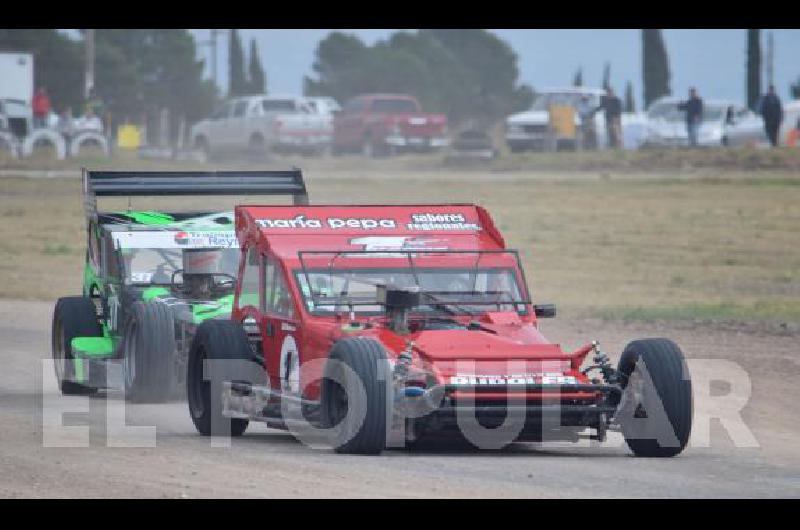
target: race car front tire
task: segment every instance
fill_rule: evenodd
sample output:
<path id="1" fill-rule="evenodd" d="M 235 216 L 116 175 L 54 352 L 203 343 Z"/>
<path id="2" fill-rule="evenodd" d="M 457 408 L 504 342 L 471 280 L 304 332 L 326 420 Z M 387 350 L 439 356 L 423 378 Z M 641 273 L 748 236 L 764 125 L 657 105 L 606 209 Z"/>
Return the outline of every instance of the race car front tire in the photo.
<path id="1" fill-rule="evenodd" d="M 647 457 L 672 457 L 683 451 L 688 442 L 691 430 L 693 410 L 691 381 L 683 353 L 673 341 L 663 338 L 634 340 L 625 347 L 617 367 L 623 376 L 625 395 L 622 400 L 631 399 L 630 403 L 635 409 L 629 419 L 620 421 L 626 443 L 636 456 Z M 650 385 L 650 387 L 640 386 L 641 391 L 634 389 L 632 385 Z M 655 433 L 657 436 L 644 436 L 643 433 Z"/>
<path id="2" fill-rule="evenodd" d="M 227 381 L 243 381 L 251 383 L 263 375 L 263 368 L 253 361 L 253 353 L 246 334 L 240 323 L 230 320 L 212 320 L 202 322 L 193 338 L 189 354 L 186 381 L 188 406 L 191 418 L 198 432 L 205 436 L 223 436 L 229 434 L 234 437 L 242 436 L 248 426 L 250 420 L 239 418 L 230 418 L 222 415 L 222 382 Z M 230 363 L 222 362 L 209 363 L 206 361 L 235 361 Z"/>
<path id="3" fill-rule="evenodd" d="M 123 339 L 123 376 L 126 400 L 139 403 L 159 403 L 168 401 L 172 395 L 177 384 L 175 369 L 176 348 L 174 318 L 170 307 L 160 302 L 135 302 L 125 323 Z"/>
<path id="4" fill-rule="evenodd" d="M 71 346 L 72 339 L 76 337 L 101 337 L 103 333 L 97 317 L 95 305 L 89 297 L 79 296 L 72 296 L 58 299 L 54 310 L 52 326 L 52 351 L 57 381 L 61 392 L 65 395 L 83 395 L 95 393 L 97 389 L 75 382 L 75 364 Z"/>
<path id="5" fill-rule="evenodd" d="M 378 454 L 386 447 L 387 414 L 387 392 L 386 383 L 389 373 L 386 353 L 382 345 L 373 339 L 361 337 L 349 337 L 338 341 L 331 350 L 322 383 L 322 418 L 324 426 L 331 431 L 331 443 L 337 452 L 348 454 Z"/>

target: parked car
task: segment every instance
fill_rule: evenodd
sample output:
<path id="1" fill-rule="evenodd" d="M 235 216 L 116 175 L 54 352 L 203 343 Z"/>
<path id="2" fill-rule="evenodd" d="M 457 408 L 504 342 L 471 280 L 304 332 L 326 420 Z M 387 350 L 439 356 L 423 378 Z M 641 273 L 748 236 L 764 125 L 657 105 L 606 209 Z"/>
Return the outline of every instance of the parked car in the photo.
<path id="1" fill-rule="evenodd" d="M 475 128 L 469 128 L 458 133 L 452 142 L 451 148 L 445 160 L 448 163 L 455 163 L 475 161 L 490 161 L 497 157 L 497 150 L 494 146 L 491 137 L 485 131 Z"/>
<path id="2" fill-rule="evenodd" d="M 334 113 L 340 111 L 341 107 L 335 99 L 330 97 L 307 97 L 306 99 L 315 112 L 319 114 L 332 117 Z"/>
<path id="3" fill-rule="evenodd" d="M 506 120 L 506 144 L 512 152 L 518 152 L 530 150 L 542 150 L 558 148 L 565 146 L 573 148 L 577 146 L 577 136 L 571 139 L 556 139 L 551 129 L 550 106 L 555 105 L 562 105 L 569 106 L 576 110 L 575 115 L 575 124 L 577 128 L 580 124 L 580 120 L 577 110 L 583 96 L 589 96 L 591 104 L 595 107 L 600 106 L 600 99 L 606 92 L 600 88 L 576 87 L 545 89 L 538 93 L 533 105 L 529 110 L 509 116 Z M 604 146 L 606 142 L 604 119 L 601 111 L 594 115 L 598 146 Z"/>
<path id="4" fill-rule="evenodd" d="M 221 105 L 211 117 L 193 125 L 191 136 L 193 145 L 209 154 L 218 154 L 224 152 L 248 152 L 252 153 L 281 152 L 323 152 L 329 148 L 332 134 L 332 118 L 330 113 L 319 113 L 307 98 L 299 96 L 272 96 L 259 95 L 234 98 Z"/>
<path id="5" fill-rule="evenodd" d="M 446 115 L 424 113 L 418 100 L 412 96 L 397 94 L 367 94 L 354 97 L 346 102 L 342 110 L 334 117 L 334 134 L 333 147 L 334 153 L 350 152 L 360 152 L 367 156 L 386 155 L 401 151 L 429 151 L 444 147 L 448 144 L 446 137 Z"/>
<path id="6" fill-rule="evenodd" d="M 742 106 L 727 100 L 704 100 L 702 121 L 698 134 L 698 145 L 705 147 L 742 145 L 752 143 L 767 143 L 762 117 Z M 680 98 L 666 97 L 653 102 L 647 112 L 648 129 L 645 146 L 674 147 L 688 146 L 688 136 L 685 111 L 679 110 Z"/>

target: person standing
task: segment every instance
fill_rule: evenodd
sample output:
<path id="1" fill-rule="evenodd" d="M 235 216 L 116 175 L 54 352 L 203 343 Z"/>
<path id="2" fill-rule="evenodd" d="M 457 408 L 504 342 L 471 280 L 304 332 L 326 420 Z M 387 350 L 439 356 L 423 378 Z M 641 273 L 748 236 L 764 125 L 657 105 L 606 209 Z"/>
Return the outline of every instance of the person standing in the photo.
<path id="1" fill-rule="evenodd" d="M 698 143 L 698 138 L 699 128 L 702 122 L 703 110 L 703 101 L 698 95 L 696 89 L 693 87 L 689 89 L 689 100 L 679 103 L 678 109 L 686 112 L 686 120 L 688 139 L 690 147 L 697 147 Z"/>
<path id="2" fill-rule="evenodd" d="M 596 137 L 595 118 L 596 108 L 592 103 L 588 94 L 583 94 L 577 110 L 580 118 L 582 138 L 582 148 L 588 150 L 595 150 L 597 144 Z"/>
<path id="3" fill-rule="evenodd" d="M 621 124 L 622 102 L 615 94 L 612 88 L 609 87 L 605 96 L 601 97 L 601 103 L 596 110 L 604 109 L 605 123 L 608 139 L 609 147 L 616 148 L 620 147 L 621 133 Z"/>
<path id="4" fill-rule="evenodd" d="M 49 114 L 51 110 L 51 102 L 45 88 L 40 86 L 37 90 L 32 101 L 32 106 L 34 125 L 35 128 L 42 128 L 47 127 L 47 122 Z"/>
<path id="5" fill-rule="evenodd" d="M 778 133 L 783 117 L 783 110 L 781 102 L 775 91 L 774 85 L 770 85 L 767 93 L 762 99 L 760 107 L 760 112 L 763 118 L 765 131 L 771 145 L 774 147 L 778 145 Z"/>

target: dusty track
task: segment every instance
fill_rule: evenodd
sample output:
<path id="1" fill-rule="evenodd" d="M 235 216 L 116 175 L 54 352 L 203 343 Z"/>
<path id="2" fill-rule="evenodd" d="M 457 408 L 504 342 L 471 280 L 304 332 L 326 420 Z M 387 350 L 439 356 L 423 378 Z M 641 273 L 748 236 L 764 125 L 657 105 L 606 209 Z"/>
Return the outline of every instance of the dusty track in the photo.
<path id="1" fill-rule="evenodd" d="M 156 425 L 157 447 L 127 448 L 106 447 L 104 398 L 92 398 L 89 414 L 67 416 L 65 424 L 92 426 L 89 447 L 60 448 L 43 446 L 42 405 L 46 402 L 75 407 L 84 398 L 60 397 L 51 371 L 43 371 L 41 359 L 49 357 L 51 303 L 0 300 L 0 338 L 3 368 L 0 372 L 0 497 L 279 497 L 302 496 L 343 497 L 558 497 L 581 496 L 622 497 L 657 496 L 684 497 L 800 497 L 800 458 L 796 406 L 800 394 L 795 383 L 800 375 L 798 335 L 755 328 L 697 326 L 689 324 L 549 321 L 543 325 L 546 335 L 570 348 L 596 336 L 609 351 L 619 351 L 631 337 L 670 336 L 680 343 L 689 359 L 727 359 L 739 363 L 752 378 L 752 395 L 742 415 L 759 442 L 760 448 L 736 448 L 719 424 L 711 424 L 711 447 L 692 447 L 675 459 L 653 460 L 634 458 L 615 436 L 605 445 L 543 448 L 521 443 L 503 451 L 481 452 L 467 448 L 439 449 L 426 452 L 387 451 L 380 457 L 344 456 L 303 446 L 286 433 L 256 426 L 229 448 L 214 447 L 195 432 L 184 403 L 127 406 L 128 425 Z M 700 406 L 705 398 L 696 395 Z"/>

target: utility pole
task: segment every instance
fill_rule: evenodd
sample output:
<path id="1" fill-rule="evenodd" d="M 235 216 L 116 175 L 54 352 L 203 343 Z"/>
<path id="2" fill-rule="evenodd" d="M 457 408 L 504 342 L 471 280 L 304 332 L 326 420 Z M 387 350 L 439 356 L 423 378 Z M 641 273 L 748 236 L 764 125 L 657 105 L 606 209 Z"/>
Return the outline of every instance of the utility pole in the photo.
<path id="1" fill-rule="evenodd" d="M 84 97 L 88 100 L 91 91 L 94 86 L 94 75 L 95 53 L 95 29 L 85 29 L 84 33 L 85 53 L 85 76 Z"/>
<path id="2" fill-rule="evenodd" d="M 224 34 L 229 30 L 221 29 L 209 29 L 210 35 L 209 40 L 201 41 L 197 43 L 203 46 L 209 46 L 211 55 L 211 76 L 214 83 L 219 88 L 218 79 L 218 57 L 217 49 L 218 35 Z"/>

